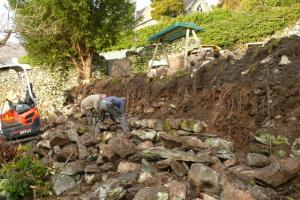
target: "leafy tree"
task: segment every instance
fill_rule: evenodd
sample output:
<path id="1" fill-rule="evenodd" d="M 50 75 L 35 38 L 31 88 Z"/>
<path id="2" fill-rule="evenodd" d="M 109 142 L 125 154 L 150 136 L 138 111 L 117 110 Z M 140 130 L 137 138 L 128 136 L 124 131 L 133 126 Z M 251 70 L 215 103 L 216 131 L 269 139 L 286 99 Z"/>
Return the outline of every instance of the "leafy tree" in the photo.
<path id="1" fill-rule="evenodd" d="M 127 0 L 34 0 L 10 0 L 11 7 L 17 7 L 16 11 L 16 25 L 21 34 L 21 38 L 27 51 L 29 58 L 41 63 L 49 64 L 53 65 L 58 64 L 65 64 L 72 63 L 80 72 L 84 80 L 90 80 L 92 71 L 92 62 L 95 52 L 113 45 L 121 38 L 128 33 L 132 31 L 135 24 L 134 13 L 134 5 Z"/>
<path id="2" fill-rule="evenodd" d="M 183 5 L 183 0 L 154 0 L 151 4 L 151 6 L 153 9 L 151 13 L 153 19 L 160 20 L 177 17 L 178 15 L 182 14 L 184 10 Z"/>

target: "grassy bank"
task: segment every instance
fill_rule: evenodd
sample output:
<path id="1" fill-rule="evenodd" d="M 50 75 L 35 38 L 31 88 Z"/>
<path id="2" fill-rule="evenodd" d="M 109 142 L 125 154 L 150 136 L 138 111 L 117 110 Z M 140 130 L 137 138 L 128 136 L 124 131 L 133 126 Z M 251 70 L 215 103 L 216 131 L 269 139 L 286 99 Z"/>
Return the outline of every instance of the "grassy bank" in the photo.
<path id="1" fill-rule="evenodd" d="M 159 31 L 176 22 L 193 22 L 205 28 L 206 32 L 199 34 L 204 44 L 215 44 L 225 48 L 231 48 L 235 45 L 241 43 L 253 42 L 258 41 L 294 23 L 300 19 L 300 2 L 291 6 L 277 7 L 264 7 L 264 8 L 240 11 L 234 11 L 218 8 L 212 12 L 207 14 L 203 13 L 197 13 L 185 16 L 181 16 L 176 18 L 171 21 L 166 22 L 144 28 L 137 31 L 136 35 L 138 39 L 135 45 L 134 34 L 122 36 L 122 39 L 114 46 L 108 50 L 113 50 L 129 48 L 136 46 L 143 46 L 151 44 L 146 40 L 149 36 Z"/>

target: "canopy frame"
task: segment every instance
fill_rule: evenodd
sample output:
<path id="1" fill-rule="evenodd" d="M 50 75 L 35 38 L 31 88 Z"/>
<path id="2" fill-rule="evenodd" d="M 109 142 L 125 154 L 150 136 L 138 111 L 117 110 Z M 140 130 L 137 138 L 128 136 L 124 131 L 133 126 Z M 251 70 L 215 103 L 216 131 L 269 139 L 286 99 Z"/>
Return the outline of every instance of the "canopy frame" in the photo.
<path id="1" fill-rule="evenodd" d="M 187 38 L 185 40 L 184 61 L 184 67 L 187 68 L 187 60 L 189 49 L 189 45 L 191 40 L 195 40 L 199 49 L 201 49 L 202 48 L 201 39 L 197 36 L 196 31 L 199 31 L 204 32 L 205 30 L 201 27 L 193 23 L 186 23 L 178 22 L 163 30 L 149 37 L 149 41 L 154 41 L 156 44 L 152 59 L 150 60 L 149 67 L 153 69 L 153 63 L 157 56 L 159 46 L 162 46 L 163 52 L 165 58 L 167 63 L 167 67 L 171 66 L 170 65 L 170 62 L 168 56 L 166 45 L 168 43 L 181 38 L 183 37 Z"/>

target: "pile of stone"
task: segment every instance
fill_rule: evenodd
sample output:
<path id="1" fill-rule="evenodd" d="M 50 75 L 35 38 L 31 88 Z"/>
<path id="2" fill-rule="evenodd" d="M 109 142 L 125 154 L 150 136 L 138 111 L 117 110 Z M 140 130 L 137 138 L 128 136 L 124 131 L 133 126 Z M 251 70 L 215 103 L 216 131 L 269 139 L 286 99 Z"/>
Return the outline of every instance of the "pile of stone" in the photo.
<path id="1" fill-rule="evenodd" d="M 293 25 L 289 27 L 287 27 L 281 31 L 278 32 L 269 37 L 264 40 L 264 43 L 266 43 L 270 40 L 274 38 L 280 38 L 294 36 L 300 36 L 300 20 L 298 21 Z"/>
<path id="2" fill-rule="evenodd" d="M 185 67 L 184 60 L 184 54 L 182 53 L 175 54 L 169 55 L 169 66 L 166 66 L 165 61 L 161 62 L 161 66 L 154 68 L 150 69 L 150 70 L 147 75 L 149 78 L 158 77 L 162 77 L 175 74 L 179 71 L 185 71 L 192 74 L 192 76 L 201 68 L 207 65 L 214 60 L 219 59 L 221 59 L 227 62 L 231 62 L 232 63 L 236 62 L 239 58 L 239 55 L 231 51 L 226 49 L 227 50 L 214 49 L 211 47 L 205 47 L 207 48 L 197 49 L 193 50 L 189 56 L 187 58 L 186 65 Z M 158 61 L 157 65 L 160 65 Z"/>
<path id="3" fill-rule="evenodd" d="M 93 133 L 93 127 L 89 127 L 84 124 L 85 119 L 69 119 L 63 116 L 58 116 L 56 126 L 43 133 L 36 150 L 47 165 L 53 167 L 54 174 L 52 178 L 55 194 L 62 199 L 90 199 L 113 200 L 123 199 L 146 200 L 182 200 L 186 199 L 203 200 L 231 200 L 235 199 L 246 200 L 272 199 L 272 195 L 276 195 L 274 189 L 296 176 L 300 170 L 299 158 L 290 158 L 283 160 L 279 160 L 259 154 L 249 154 L 244 161 L 236 158 L 233 145 L 230 141 L 224 140 L 209 132 L 205 123 L 197 120 L 177 119 L 158 120 L 154 119 L 143 120 L 135 119 L 130 119 L 131 132 L 123 133 L 117 128 L 113 131 L 105 131 L 99 134 Z"/>

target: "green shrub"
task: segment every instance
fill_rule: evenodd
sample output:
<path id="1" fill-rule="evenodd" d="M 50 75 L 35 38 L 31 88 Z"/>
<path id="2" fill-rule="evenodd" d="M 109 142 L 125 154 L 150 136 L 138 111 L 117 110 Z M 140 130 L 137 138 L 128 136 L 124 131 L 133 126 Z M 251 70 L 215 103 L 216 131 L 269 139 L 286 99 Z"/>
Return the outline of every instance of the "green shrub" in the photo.
<path id="1" fill-rule="evenodd" d="M 26 152 L 21 155 L 15 158 L 15 160 L 2 166 L 0 170 L 0 194 L 5 197 L 9 200 L 19 200 L 29 196 L 33 196 L 34 198 L 44 196 L 51 196 L 51 184 L 47 181 L 46 177 L 48 173 L 47 168 L 34 156 L 30 155 Z"/>
<path id="2" fill-rule="evenodd" d="M 135 74 L 141 74 L 146 73 L 147 69 L 148 71 L 148 64 L 147 66 L 148 61 L 152 58 L 150 56 L 150 58 L 143 56 L 138 56 L 135 61 L 134 64 L 134 68 L 133 66 L 132 72 Z"/>
<path id="3" fill-rule="evenodd" d="M 242 1 L 243 7 L 245 7 L 247 9 L 252 9 L 260 7 L 266 7 L 283 6 L 289 6 L 296 3 L 299 3 L 299 0 L 244 0 Z"/>
<path id="4" fill-rule="evenodd" d="M 148 40 L 147 40 L 149 36 L 159 31 L 176 22 L 193 22 L 204 27 L 206 32 L 198 34 L 204 44 L 214 44 L 224 48 L 231 48 L 235 45 L 241 43 L 253 42 L 258 41 L 272 34 L 277 31 L 282 29 L 298 20 L 300 15 L 300 3 L 296 3 L 294 6 L 274 7 L 263 7 L 262 9 L 258 9 L 237 11 L 232 11 L 220 8 L 215 9 L 209 13 L 196 13 L 185 16 L 180 16 L 172 20 L 155 25 L 140 29 L 136 32 L 136 36 L 132 35 L 124 36 L 121 41 L 111 48 L 105 50 L 113 50 L 129 48 L 136 46 L 146 46 L 150 44 Z M 278 0 L 268 0 L 268 5 L 286 5 L 290 2 L 291 3 L 298 0 L 286 0 L 282 1 Z M 135 41 L 134 37 L 138 38 L 136 42 Z M 282 2 L 279 4 L 275 3 L 277 2 Z"/>

